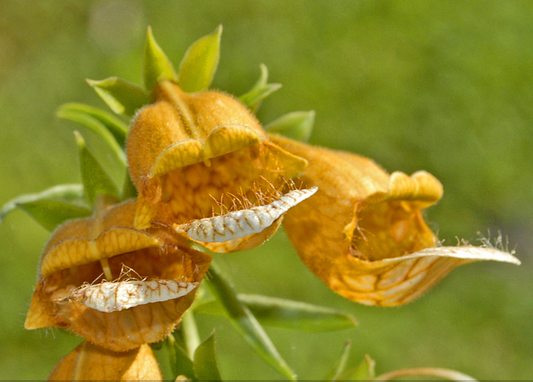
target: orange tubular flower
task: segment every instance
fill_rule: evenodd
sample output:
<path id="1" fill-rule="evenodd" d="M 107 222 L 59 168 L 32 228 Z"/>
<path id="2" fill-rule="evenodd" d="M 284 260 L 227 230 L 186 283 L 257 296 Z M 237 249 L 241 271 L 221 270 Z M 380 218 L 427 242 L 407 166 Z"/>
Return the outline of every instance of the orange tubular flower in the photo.
<path id="1" fill-rule="evenodd" d="M 162 81 L 152 91 L 155 103 L 145 107 L 138 113 L 132 124 L 127 141 L 127 152 L 131 177 L 139 192 L 139 199 L 142 203 L 135 223 L 137 227 L 148 227 L 151 220 L 170 222 L 177 228 L 192 221 L 264 205 L 276 199 L 288 180 L 302 172 L 307 164 L 305 160 L 287 152 L 270 142 L 256 118 L 240 102 L 228 95 L 212 91 L 188 94 L 184 92 L 174 82 Z M 228 235 L 229 239 L 216 242 L 196 241 L 215 252 L 228 252 L 252 248 L 266 240 L 276 231 L 282 220 L 277 217 L 272 223 L 256 227 L 245 235 Z"/>
<path id="2" fill-rule="evenodd" d="M 93 217 L 69 221 L 57 229 L 46 246 L 42 255 L 37 284 L 24 327 L 31 329 L 53 326 L 62 327 L 82 336 L 97 345 L 117 352 L 127 351 L 164 338 L 171 332 L 187 308 L 192 304 L 197 287 L 212 261 L 210 255 L 190 249 L 185 240 L 171 230 L 163 226 L 144 231 L 132 228 L 138 202 L 133 200 L 109 207 L 99 207 Z"/>
<path id="3" fill-rule="evenodd" d="M 139 380 L 162 381 L 163 377 L 157 361 L 149 345 L 142 345 L 141 347 L 125 352 L 118 353 L 100 347 L 85 341 L 58 363 L 47 379 L 51 381 L 58 380 L 76 381 L 85 380 L 137 381 Z"/>
<path id="4" fill-rule="evenodd" d="M 427 226 L 421 215 L 421 210 L 435 203 L 441 198 L 443 192 L 441 183 L 427 172 L 420 171 L 409 177 L 399 171 L 389 175 L 369 159 L 352 154 L 315 147 L 278 136 L 271 135 L 269 139 L 293 154 L 307 158 L 309 165 L 300 179 L 305 187 L 318 186 L 319 190 L 315 196 L 287 213 L 284 222 L 287 233 L 303 262 L 334 291 L 351 300 L 368 305 L 395 306 L 409 302 L 422 295 L 456 266 L 479 260 L 494 260 L 520 264 L 518 260 L 509 254 L 491 248 L 461 247 L 439 247 L 436 237 Z"/>

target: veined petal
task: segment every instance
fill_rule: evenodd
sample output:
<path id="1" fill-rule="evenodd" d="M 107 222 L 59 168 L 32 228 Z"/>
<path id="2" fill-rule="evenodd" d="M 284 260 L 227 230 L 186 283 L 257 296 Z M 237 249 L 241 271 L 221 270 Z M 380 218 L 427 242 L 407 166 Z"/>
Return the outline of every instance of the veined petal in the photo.
<path id="1" fill-rule="evenodd" d="M 456 266 L 479 260 L 493 260 L 519 264 L 518 260 L 510 254 L 490 248 L 466 246 L 462 247 L 439 247 L 435 236 L 427 226 L 420 211 L 438 201 L 442 195 L 442 184 L 426 171 L 420 171 L 410 176 L 399 172 L 389 175 L 370 160 L 353 154 L 318 148 L 278 136 L 271 136 L 270 139 L 286 150 L 309 160 L 309 165 L 299 179 L 305 187 L 318 186 L 320 191 L 304 206 L 296 206 L 285 214 L 284 223 L 287 233 L 303 262 L 333 290 L 347 298 L 368 305 L 396 306 L 409 302 L 423 294 Z"/>
<path id="2" fill-rule="evenodd" d="M 335 291 L 345 297 L 366 305 L 393 306 L 401 305 L 412 301 L 422 295 L 450 272 L 454 268 L 460 265 L 483 260 L 488 260 L 519 264 L 521 262 L 510 254 L 493 248 L 466 245 L 455 247 L 431 247 L 396 258 L 387 258 L 376 261 L 367 261 L 353 257 L 348 259 L 344 270 L 330 273 L 330 287 Z"/>
<path id="3" fill-rule="evenodd" d="M 125 280 L 127 281 L 109 282 L 103 282 L 95 285 L 87 284 L 80 287 L 61 300 L 61 302 L 77 301 L 93 309 L 106 313 L 124 310 L 143 305 L 171 300 L 181 297 L 189 293 L 198 286 L 198 282 L 190 283 L 173 280 L 154 280 L 150 281 L 136 280 Z"/>
<path id="4" fill-rule="evenodd" d="M 176 231 L 185 233 L 191 239 L 215 252 L 228 252 L 236 248 L 243 249 L 240 243 L 246 243 L 247 241 L 242 242 L 238 239 L 247 238 L 251 240 L 259 236 L 263 242 L 267 238 L 276 231 L 268 230 L 273 224 L 277 230 L 281 216 L 291 208 L 310 197 L 318 190 L 317 186 L 310 189 L 306 190 L 295 190 L 291 191 L 270 203 L 266 205 L 254 207 L 247 209 L 230 212 L 226 214 L 204 219 L 197 220 L 184 224 L 176 226 Z"/>

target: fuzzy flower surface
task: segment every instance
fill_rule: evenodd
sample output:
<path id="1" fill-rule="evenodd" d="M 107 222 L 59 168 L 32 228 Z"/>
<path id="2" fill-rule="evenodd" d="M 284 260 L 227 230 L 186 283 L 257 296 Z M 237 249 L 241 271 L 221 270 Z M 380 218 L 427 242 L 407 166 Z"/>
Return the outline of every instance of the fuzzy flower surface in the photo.
<path id="1" fill-rule="evenodd" d="M 428 172 L 420 171 L 410 176 L 400 172 L 389 174 L 371 160 L 354 154 L 316 147 L 272 134 L 271 139 L 281 147 L 308 160 L 309 164 L 300 178 L 305 187 L 318 186 L 319 190 L 316 195 L 287 213 L 284 223 L 287 233 L 303 262 L 334 291 L 349 299 L 366 305 L 397 306 L 412 301 L 423 294 L 457 266 L 480 260 L 492 260 L 519 264 L 519 260 L 510 254 L 494 249 L 469 246 L 459 247 L 439 247 L 437 237 L 428 227 L 422 215 L 423 210 L 435 203 L 443 196 L 442 184 Z"/>
<path id="2" fill-rule="evenodd" d="M 153 89 L 154 103 L 141 109 L 133 121 L 127 142 L 127 151 L 131 177 L 139 192 L 142 216 L 150 219 L 169 222 L 176 227 L 197 220 L 263 206 L 277 199 L 289 180 L 303 171 L 307 161 L 282 149 L 270 142 L 258 121 L 243 104 L 231 96 L 218 92 L 210 91 L 188 94 L 172 81 L 162 81 Z M 274 234 L 282 221 L 280 217 L 256 227 L 249 225 L 253 232 L 237 239 L 235 230 L 217 230 L 223 237 L 227 231 L 227 238 L 212 242 L 194 240 L 215 252 L 228 252 L 252 248 L 260 244 Z M 137 217 L 136 224 L 141 227 L 151 223 Z"/>
<path id="3" fill-rule="evenodd" d="M 211 256 L 191 249 L 178 235 L 167 229 L 137 230 L 133 226 L 137 203 L 133 200 L 97 210 L 91 218 L 72 220 L 59 227 L 52 236 L 42 254 L 37 283 L 24 327 L 31 329 L 53 326 L 62 327 L 82 336 L 96 345 L 115 351 L 127 351 L 147 343 L 159 341 L 167 336 L 193 301 L 196 290 L 211 262 Z"/>

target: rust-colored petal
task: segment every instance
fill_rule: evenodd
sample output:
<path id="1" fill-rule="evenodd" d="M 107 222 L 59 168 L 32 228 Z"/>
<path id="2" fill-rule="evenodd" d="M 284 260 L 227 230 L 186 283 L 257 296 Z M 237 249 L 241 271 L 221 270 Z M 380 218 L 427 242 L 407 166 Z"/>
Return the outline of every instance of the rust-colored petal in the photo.
<path id="1" fill-rule="evenodd" d="M 442 187 L 439 181 L 427 172 L 421 171 L 410 176 L 396 171 L 390 175 L 370 160 L 353 154 L 315 147 L 274 135 L 270 138 L 281 147 L 308 160 L 309 165 L 300 179 L 305 187 L 318 186 L 319 190 L 315 196 L 290 210 L 285 217 L 284 224 L 288 235 L 304 263 L 333 290 L 347 298 L 368 305 L 394 306 L 404 304 L 420 296 L 456 266 L 479 260 L 493 260 L 514 263 L 520 262 L 511 255 L 491 248 L 461 247 L 439 247 L 436 237 L 426 224 L 420 211 L 436 202 L 442 197 Z"/>
<path id="2" fill-rule="evenodd" d="M 196 290 L 210 264 L 211 256 L 188 248 L 186 241 L 168 227 L 162 226 L 143 231 L 132 228 L 136 209 L 136 201 L 131 201 L 97 211 L 92 218 L 70 221 L 58 229 L 50 240 L 43 253 L 39 278 L 24 327 L 31 329 L 53 326 L 63 327 L 100 346 L 116 351 L 127 351 L 143 344 L 161 340 L 171 332 L 187 308 L 192 304 Z M 122 292 L 109 295 L 112 300 L 104 301 L 100 295 L 97 304 L 82 296 L 81 291 L 93 292 L 99 288 L 113 291 L 115 286 L 126 283 L 136 286 L 134 290 L 121 288 Z M 152 294 L 147 289 L 157 288 Z"/>
<path id="3" fill-rule="evenodd" d="M 307 162 L 270 142 L 257 120 L 244 105 L 229 95 L 213 91 L 191 94 L 184 93 L 176 84 L 163 80 L 154 90 L 155 103 L 142 109 L 135 118 L 128 136 L 127 149 L 132 179 L 139 191 L 139 208 L 135 222 L 135 228 L 147 228 L 155 220 L 173 223 L 177 226 L 195 220 L 224 214 L 230 211 L 262 205 L 265 199 L 274 200 L 285 187 L 288 181 L 304 169 Z M 269 230 L 230 242 L 208 244 L 209 249 L 220 252 L 234 251 L 255 246 L 268 238 L 276 229 Z"/>
<path id="4" fill-rule="evenodd" d="M 59 380 L 72 381 L 104 380 L 119 381 L 147 380 L 152 381 L 162 381 L 163 377 L 158 363 L 149 345 L 143 345 L 135 349 L 125 352 L 115 352 L 84 341 L 58 363 L 48 378 L 49 381 Z"/>

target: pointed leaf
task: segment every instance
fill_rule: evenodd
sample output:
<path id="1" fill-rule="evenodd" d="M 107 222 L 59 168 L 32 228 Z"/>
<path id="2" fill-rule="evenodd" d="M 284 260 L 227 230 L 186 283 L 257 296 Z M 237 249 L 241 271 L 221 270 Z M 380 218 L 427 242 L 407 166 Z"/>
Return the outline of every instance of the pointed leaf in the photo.
<path id="1" fill-rule="evenodd" d="M 194 370 L 196 378 L 201 381 L 222 381 L 216 355 L 215 342 L 215 332 L 213 332 L 206 340 L 199 345 L 195 352 L 194 359 Z"/>
<path id="2" fill-rule="evenodd" d="M 239 100 L 249 107 L 254 113 L 258 109 L 263 99 L 267 97 L 275 91 L 281 88 L 283 85 L 275 83 L 269 84 L 267 83 L 268 77 L 268 71 L 267 67 L 263 64 L 260 65 L 261 72 L 260 76 L 258 80 L 251 90 L 244 94 L 239 97 Z"/>
<path id="3" fill-rule="evenodd" d="M 403 377 L 413 377 L 411 376 L 441 378 L 456 381 L 477 381 L 476 379 L 470 376 L 454 370 L 449 369 L 437 368 L 415 368 L 411 369 L 406 369 L 398 370 L 382 374 L 373 380 L 380 381 L 387 381 Z"/>
<path id="4" fill-rule="evenodd" d="M 110 113 L 100 109 L 92 107 L 88 105 L 77 103 L 68 103 L 61 106 L 58 110 L 56 114 L 58 117 L 63 118 L 64 113 L 78 113 L 90 116 L 97 120 L 106 127 L 106 129 L 110 132 L 121 147 L 124 147 L 127 134 L 129 129 L 128 125 L 121 120 Z"/>
<path id="5" fill-rule="evenodd" d="M 313 128 L 315 117 L 315 112 L 312 110 L 307 112 L 303 111 L 292 112 L 282 116 L 264 127 L 270 133 L 282 135 L 289 138 L 303 142 L 307 142 L 309 139 Z"/>
<path id="6" fill-rule="evenodd" d="M 117 142 L 115 138 L 102 122 L 91 115 L 82 110 L 78 110 L 75 108 L 70 108 L 68 104 L 60 107 L 56 113 L 57 117 L 82 125 L 96 134 L 101 138 L 110 149 L 114 156 L 121 165 L 127 166 L 127 162 L 126 155 L 122 147 Z"/>
<path id="7" fill-rule="evenodd" d="M 260 64 L 260 75 L 258 79 L 254 85 L 251 90 L 255 90 L 265 86 L 268 82 L 268 76 L 269 74 L 267 66 L 263 64 Z"/>
<path id="8" fill-rule="evenodd" d="M 0 212 L 0 224 L 2 223 L 5 216 L 16 208 L 21 204 L 43 200 L 58 200 L 67 202 L 72 201 L 83 201 L 84 197 L 83 190 L 83 186 L 80 184 L 67 184 L 65 185 L 58 185 L 48 189 L 39 193 L 27 194 L 21 195 L 7 202 L 2 208 Z"/>
<path id="9" fill-rule="evenodd" d="M 340 379 L 345 380 L 354 380 L 369 381 L 375 379 L 375 362 L 369 355 L 365 355 L 364 359 L 359 365 L 342 375 Z"/>
<path id="10" fill-rule="evenodd" d="M 180 64 L 178 79 L 179 86 L 186 92 L 190 93 L 202 91 L 208 88 L 216 71 L 219 59 L 220 49 L 220 39 L 223 27 L 219 25 L 214 32 L 199 39 L 190 46 Z"/>
<path id="11" fill-rule="evenodd" d="M 239 97 L 239 100 L 247 106 L 252 112 L 256 112 L 259 108 L 261 102 L 271 94 L 281 88 L 283 86 L 280 84 L 274 83 L 272 84 L 268 84 L 258 89 L 249 92 Z"/>
<path id="12" fill-rule="evenodd" d="M 118 196 L 118 191 L 117 187 L 86 146 L 83 137 L 76 131 L 74 131 L 79 150 L 80 166 L 81 171 L 82 181 L 87 199 L 92 206 L 97 194 L 104 194 Z"/>
<path id="13" fill-rule="evenodd" d="M 238 294 L 238 300 L 247 307 L 262 325 L 278 327 L 313 332 L 329 331 L 349 329 L 357 326 L 357 322 L 353 316 L 347 313 L 337 310 L 296 301 L 277 298 L 259 295 L 254 295 Z M 197 305 L 194 309 L 195 313 L 222 315 L 226 312 L 217 300 L 211 300 Z"/>
<path id="14" fill-rule="evenodd" d="M 47 230 L 52 231 L 58 226 L 68 220 L 92 216 L 92 210 L 86 207 L 58 200 L 48 199 L 50 200 L 41 200 L 23 203 L 17 203 L 17 206 L 27 213 Z"/>
<path id="15" fill-rule="evenodd" d="M 177 80 L 177 76 L 171 62 L 157 43 L 152 32 L 151 27 L 148 27 L 144 53 L 143 74 L 143 82 L 144 86 L 147 90 L 151 90 L 158 81 L 165 79 L 176 81 Z"/>
<path id="16" fill-rule="evenodd" d="M 170 364 L 173 375 L 173 380 L 179 376 L 185 376 L 191 379 L 194 377 L 194 369 L 193 362 L 186 354 L 186 353 L 178 343 L 171 333 L 167 338 L 169 356 Z"/>
<path id="17" fill-rule="evenodd" d="M 346 341 L 340 356 L 331 372 L 323 379 L 328 380 L 335 381 L 339 380 L 346 367 L 351 347 L 351 341 Z"/>
<path id="18" fill-rule="evenodd" d="M 230 320 L 237 330 L 256 352 L 259 355 L 270 365 L 291 380 L 295 380 L 296 376 L 281 356 L 257 320 L 246 306 L 240 303 L 233 289 L 224 279 L 212 264 L 208 275 L 205 279 L 212 293 L 220 302 L 226 311 Z"/>
<path id="19" fill-rule="evenodd" d="M 137 109 L 148 103 L 149 100 L 147 92 L 140 87 L 136 85 L 117 77 L 111 77 L 100 81 L 96 81 L 87 79 L 88 83 L 115 113 L 119 114 L 123 114 L 130 117 L 134 115 Z"/>

